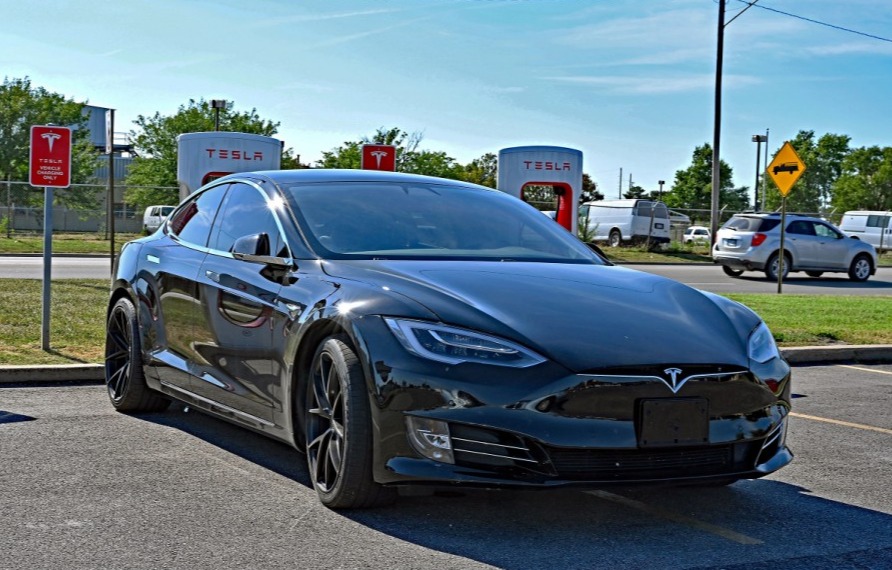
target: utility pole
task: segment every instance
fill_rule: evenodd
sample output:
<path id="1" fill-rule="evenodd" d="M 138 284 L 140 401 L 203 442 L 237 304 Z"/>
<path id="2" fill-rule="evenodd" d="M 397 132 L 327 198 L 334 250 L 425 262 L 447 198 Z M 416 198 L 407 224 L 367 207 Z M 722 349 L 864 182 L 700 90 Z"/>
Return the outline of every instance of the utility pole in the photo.
<path id="1" fill-rule="evenodd" d="M 621 166 L 619 173 L 619 183 L 618 198 L 621 199 L 622 197 L 622 188 L 623 174 L 623 170 Z"/>
<path id="2" fill-rule="evenodd" d="M 716 73 L 715 86 L 714 119 L 713 155 L 712 160 L 712 181 L 710 225 L 713 244 L 717 233 L 719 211 L 721 161 L 720 156 L 721 110 L 721 98 L 722 80 L 725 8 L 726 0 L 718 0 L 719 10 L 717 32 Z"/>

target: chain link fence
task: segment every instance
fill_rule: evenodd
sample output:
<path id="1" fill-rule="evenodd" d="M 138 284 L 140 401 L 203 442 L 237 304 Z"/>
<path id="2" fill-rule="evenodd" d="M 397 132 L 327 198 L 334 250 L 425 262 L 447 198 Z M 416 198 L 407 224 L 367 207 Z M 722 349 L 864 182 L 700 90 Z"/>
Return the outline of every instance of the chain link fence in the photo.
<path id="1" fill-rule="evenodd" d="M 106 184 L 72 184 L 70 188 L 53 190 L 56 198 L 53 210 L 53 232 L 107 232 L 108 216 L 106 201 L 108 189 Z M 33 187 L 25 182 L 0 182 L 0 222 L 4 227 L 4 234 L 17 231 L 28 232 L 42 232 L 44 228 L 44 207 L 31 205 L 25 206 L 15 203 L 15 197 L 26 193 L 43 195 L 43 189 Z M 114 218 L 115 232 L 138 233 L 143 230 L 143 212 L 124 200 L 124 196 L 128 186 L 115 184 Z M 72 208 L 60 205 L 59 197 L 72 192 L 89 193 L 97 205 L 96 209 Z M 153 187 L 159 189 L 170 189 L 165 187 Z"/>

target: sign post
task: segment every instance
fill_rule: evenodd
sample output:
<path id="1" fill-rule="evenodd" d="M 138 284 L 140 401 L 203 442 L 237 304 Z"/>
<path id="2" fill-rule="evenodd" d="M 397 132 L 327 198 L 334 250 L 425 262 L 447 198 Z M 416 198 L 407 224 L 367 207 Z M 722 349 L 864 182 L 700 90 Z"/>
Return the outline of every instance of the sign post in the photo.
<path id="1" fill-rule="evenodd" d="M 778 262 L 778 294 L 782 294 L 782 284 L 785 260 L 784 251 L 786 216 L 786 200 L 794 184 L 804 172 L 806 167 L 788 140 L 787 140 L 767 167 L 766 171 L 778 187 L 782 197 L 782 207 L 780 237 L 780 246 Z"/>
<path id="2" fill-rule="evenodd" d="M 44 213 L 44 235 L 41 346 L 44 351 L 50 350 L 50 329 L 52 240 L 53 218 L 53 188 L 68 188 L 71 180 L 71 148 L 72 136 L 70 127 L 40 126 L 31 126 L 29 181 L 32 186 L 38 187 L 43 186 L 45 194 Z"/>

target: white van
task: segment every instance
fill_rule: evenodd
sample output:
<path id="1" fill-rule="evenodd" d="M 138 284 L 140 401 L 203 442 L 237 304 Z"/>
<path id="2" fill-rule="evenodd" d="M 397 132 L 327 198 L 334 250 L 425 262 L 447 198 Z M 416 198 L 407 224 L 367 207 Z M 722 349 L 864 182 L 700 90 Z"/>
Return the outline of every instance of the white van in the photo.
<path id="1" fill-rule="evenodd" d="M 143 220 L 143 229 L 148 232 L 153 232 L 157 230 L 168 216 L 175 208 L 175 206 L 161 205 L 154 205 L 146 208 Z"/>
<path id="2" fill-rule="evenodd" d="M 892 250 L 892 213 L 888 211 L 849 211 L 844 214 L 839 228 L 849 236 L 856 237 L 872 245 L 879 253 Z"/>
<path id="3" fill-rule="evenodd" d="M 606 200 L 584 203 L 579 210 L 579 224 L 585 223 L 588 231 L 592 233 L 594 241 L 607 241 L 610 246 L 615 247 L 622 243 L 645 242 L 650 234 L 650 244 L 662 244 L 670 242 L 670 220 L 669 211 L 664 202 L 640 199 L 623 199 L 619 200 Z"/>

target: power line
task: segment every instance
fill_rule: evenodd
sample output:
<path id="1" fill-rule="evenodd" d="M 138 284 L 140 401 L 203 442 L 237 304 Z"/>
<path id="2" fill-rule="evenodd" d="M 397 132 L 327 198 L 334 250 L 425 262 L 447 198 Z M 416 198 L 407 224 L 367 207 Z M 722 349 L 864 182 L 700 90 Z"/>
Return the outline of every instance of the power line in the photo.
<path id="1" fill-rule="evenodd" d="M 892 43 L 892 39 L 871 34 L 851 29 L 806 17 L 786 12 L 773 8 L 762 5 L 756 5 L 757 1 L 737 0 L 740 2 L 746 4 L 750 7 L 754 6 L 761 9 L 773 12 L 790 17 L 842 31 L 851 33 L 878 40 Z"/>

